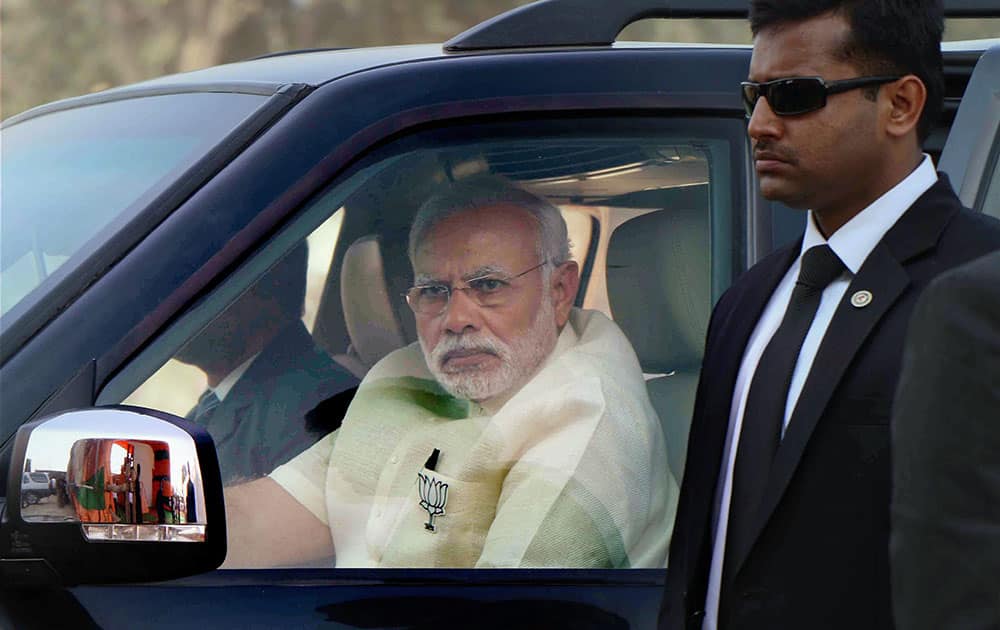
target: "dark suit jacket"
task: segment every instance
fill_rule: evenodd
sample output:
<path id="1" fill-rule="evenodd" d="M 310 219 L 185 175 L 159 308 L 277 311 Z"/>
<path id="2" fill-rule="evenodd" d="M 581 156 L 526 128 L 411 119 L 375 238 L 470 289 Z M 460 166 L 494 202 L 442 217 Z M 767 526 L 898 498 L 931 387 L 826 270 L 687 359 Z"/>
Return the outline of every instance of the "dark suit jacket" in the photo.
<path id="1" fill-rule="evenodd" d="M 327 354 L 316 345 L 301 322 L 296 321 L 277 335 L 256 358 L 204 424 L 215 442 L 224 484 L 229 485 L 265 475 L 320 439 L 332 426 L 318 430 L 307 421 L 306 415 L 321 402 L 340 392 L 358 386 L 358 379 L 331 360 Z"/>
<path id="2" fill-rule="evenodd" d="M 949 628 L 975 629 L 1000 628 L 1000 251 L 943 274 L 929 286 L 916 306 L 911 323 L 893 415 L 892 433 L 894 481 L 890 554 L 895 616 L 900 628 L 926 629 Z"/>
<path id="3" fill-rule="evenodd" d="M 852 281 L 824 337 L 776 457 L 748 549 L 735 554 L 738 567 L 720 609 L 720 628 L 883 628 L 891 626 L 888 555 L 890 482 L 889 417 L 899 371 L 905 330 L 916 298 L 929 281 L 943 270 L 1000 247 L 1000 221 L 962 209 L 945 176 L 920 197 L 879 242 Z M 801 242 L 776 251 L 749 270 L 723 295 L 712 314 L 688 447 L 687 462 L 671 546 L 662 627 L 701 627 L 714 529 L 711 520 L 735 381 L 747 341 L 775 287 L 799 253 Z M 851 294 L 866 289 L 875 297 L 865 308 L 850 305 Z"/>

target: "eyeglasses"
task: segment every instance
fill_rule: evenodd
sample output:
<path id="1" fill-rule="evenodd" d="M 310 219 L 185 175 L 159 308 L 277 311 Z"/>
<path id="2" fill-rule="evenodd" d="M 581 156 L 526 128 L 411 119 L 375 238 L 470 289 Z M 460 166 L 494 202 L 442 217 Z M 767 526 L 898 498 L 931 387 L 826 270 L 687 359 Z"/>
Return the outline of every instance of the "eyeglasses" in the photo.
<path id="1" fill-rule="evenodd" d="M 478 305 L 484 307 L 496 307 L 504 305 L 510 301 L 515 292 L 512 281 L 540 268 L 550 261 L 546 260 L 514 276 L 502 276 L 492 273 L 466 280 L 464 287 L 454 287 L 441 283 L 432 283 L 415 286 L 409 289 L 405 295 L 407 303 L 416 314 L 427 316 L 436 316 L 442 314 L 448 307 L 452 294 L 457 291 L 464 291 Z"/>
<path id="2" fill-rule="evenodd" d="M 867 86 L 883 84 L 898 80 L 900 76 L 869 76 L 830 82 L 826 82 L 821 77 L 797 77 L 783 78 L 761 83 L 749 81 L 741 83 L 743 102 L 747 118 L 751 117 L 758 100 L 761 96 L 765 97 L 771 110 L 776 114 L 782 116 L 790 116 L 808 113 L 823 108 L 826 104 L 828 95 L 847 91 Z"/>

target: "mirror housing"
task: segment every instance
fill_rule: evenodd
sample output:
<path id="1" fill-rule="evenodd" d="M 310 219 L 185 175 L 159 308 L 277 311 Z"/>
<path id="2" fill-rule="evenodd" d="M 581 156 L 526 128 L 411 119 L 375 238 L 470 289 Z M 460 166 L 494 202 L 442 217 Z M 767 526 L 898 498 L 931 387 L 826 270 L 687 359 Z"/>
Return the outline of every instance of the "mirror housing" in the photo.
<path id="1" fill-rule="evenodd" d="M 135 407 L 117 406 L 68 411 L 23 425 L 16 435 L 8 479 L 6 510 L 0 523 L 0 583 L 7 585 L 56 585 L 163 580 L 205 572 L 220 566 L 226 555 L 225 511 L 220 470 L 212 438 L 202 427 L 162 412 Z"/>

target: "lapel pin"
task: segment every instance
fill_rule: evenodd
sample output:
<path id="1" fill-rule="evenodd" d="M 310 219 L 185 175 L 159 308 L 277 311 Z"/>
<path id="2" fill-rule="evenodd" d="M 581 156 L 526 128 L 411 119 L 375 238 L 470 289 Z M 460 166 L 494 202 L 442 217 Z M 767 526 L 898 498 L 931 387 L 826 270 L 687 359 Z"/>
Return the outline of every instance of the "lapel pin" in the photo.
<path id="1" fill-rule="evenodd" d="M 865 290 L 861 290 L 854 293 L 851 297 L 851 304 L 856 308 L 863 308 L 869 305 L 873 299 L 873 294 L 869 291 Z"/>
<path id="2" fill-rule="evenodd" d="M 448 484 L 438 480 L 430 474 L 418 473 L 418 492 L 420 499 L 419 506 L 428 513 L 429 519 L 424 525 L 425 530 L 431 533 L 436 533 L 436 528 L 434 522 L 435 516 L 444 516 L 448 493 Z M 435 448 L 425 464 L 424 469 L 430 472 L 435 472 L 436 467 L 440 453 L 439 449 Z"/>
<path id="3" fill-rule="evenodd" d="M 424 525 L 425 530 L 431 533 L 436 533 L 436 528 L 434 521 L 435 517 L 445 515 L 445 507 L 447 502 L 448 484 L 436 479 L 429 474 L 418 473 L 418 490 L 420 498 L 419 505 L 429 514 L 429 519 Z"/>

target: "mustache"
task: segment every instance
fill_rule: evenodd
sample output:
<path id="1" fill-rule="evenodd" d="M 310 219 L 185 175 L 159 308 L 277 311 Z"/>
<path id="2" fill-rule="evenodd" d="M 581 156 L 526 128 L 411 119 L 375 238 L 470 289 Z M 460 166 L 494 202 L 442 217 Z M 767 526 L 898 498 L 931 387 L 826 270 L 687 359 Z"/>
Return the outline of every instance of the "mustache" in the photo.
<path id="1" fill-rule="evenodd" d="M 755 160 L 761 159 L 776 160 L 792 164 L 797 163 L 797 158 L 794 152 L 787 148 L 780 146 L 768 141 L 758 141 L 753 146 L 753 155 Z"/>
<path id="2" fill-rule="evenodd" d="M 502 358 L 505 354 L 505 349 L 496 340 L 484 335 L 477 334 L 473 335 L 466 334 L 462 335 L 443 337 L 432 351 L 431 356 L 434 363 L 439 365 L 456 356 L 475 353 L 486 353 Z"/>

